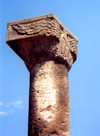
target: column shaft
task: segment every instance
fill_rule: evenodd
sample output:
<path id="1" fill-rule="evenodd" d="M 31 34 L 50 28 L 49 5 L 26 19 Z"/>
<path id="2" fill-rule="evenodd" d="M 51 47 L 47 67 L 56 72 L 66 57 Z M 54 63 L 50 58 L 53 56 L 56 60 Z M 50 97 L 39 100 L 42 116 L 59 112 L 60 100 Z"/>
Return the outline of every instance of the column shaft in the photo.
<path id="1" fill-rule="evenodd" d="M 53 61 L 44 61 L 46 62 L 39 63 L 34 66 L 33 67 L 30 72 L 30 83 L 29 102 L 29 121 L 28 136 L 70 136 L 70 132 L 69 115 L 69 101 L 68 82 L 68 70 L 65 65 L 59 64 Z"/>

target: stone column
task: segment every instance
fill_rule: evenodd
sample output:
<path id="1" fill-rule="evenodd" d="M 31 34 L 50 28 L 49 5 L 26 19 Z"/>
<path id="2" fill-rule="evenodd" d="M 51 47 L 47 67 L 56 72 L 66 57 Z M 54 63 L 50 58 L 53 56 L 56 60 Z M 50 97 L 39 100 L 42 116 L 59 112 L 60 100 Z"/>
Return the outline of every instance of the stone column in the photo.
<path id="1" fill-rule="evenodd" d="M 75 62 L 77 54 L 77 43 L 78 41 L 76 37 L 68 30 L 62 25 L 54 15 L 50 14 L 51 15 L 46 15 L 38 17 L 31 18 L 9 23 L 8 22 L 7 31 L 7 43 L 24 61 L 30 73 L 30 80 L 29 103 L 29 115 L 28 132 L 28 136 L 70 136 L 70 131 L 69 108 L 69 102 L 68 79 L 68 72 L 70 69 L 73 63 Z"/>

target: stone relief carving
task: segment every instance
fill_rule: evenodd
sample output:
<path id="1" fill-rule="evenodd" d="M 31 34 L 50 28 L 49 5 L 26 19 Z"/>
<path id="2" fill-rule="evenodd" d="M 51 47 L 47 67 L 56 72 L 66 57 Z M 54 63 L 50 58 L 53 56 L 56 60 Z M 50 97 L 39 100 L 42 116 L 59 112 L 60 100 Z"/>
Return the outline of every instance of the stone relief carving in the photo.
<path id="1" fill-rule="evenodd" d="M 26 39 L 23 40 L 23 38 L 17 41 L 15 44 L 18 49 L 19 52 L 18 52 L 21 57 L 25 62 L 25 63 L 29 70 L 31 69 L 32 65 L 34 65 L 37 61 L 39 62 L 44 61 L 48 59 L 54 60 L 67 65 L 68 69 L 70 69 L 73 63 L 76 59 L 77 53 L 77 41 L 72 34 L 55 19 L 56 18 L 51 17 L 43 19 L 40 19 L 32 21 L 20 23 L 14 24 L 11 25 L 13 31 L 15 31 L 17 36 L 22 36 Z M 23 48 L 24 45 L 24 50 Z"/>
<path id="2" fill-rule="evenodd" d="M 60 28 L 62 27 L 58 25 L 60 24 L 57 24 L 56 20 L 52 19 L 43 19 L 45 20 L 40 20 L 36 22 L 32 22 L 24 24 L 16 24 L 12 25 L 12 27 L 18 34 L 23 35 L 35 35 L 33 36 L 41 35 L 45 35 L 47 36 L 52 35 L 58 37 L 60 36 L 61 32 L 61 30 L 64 28 Z"/>

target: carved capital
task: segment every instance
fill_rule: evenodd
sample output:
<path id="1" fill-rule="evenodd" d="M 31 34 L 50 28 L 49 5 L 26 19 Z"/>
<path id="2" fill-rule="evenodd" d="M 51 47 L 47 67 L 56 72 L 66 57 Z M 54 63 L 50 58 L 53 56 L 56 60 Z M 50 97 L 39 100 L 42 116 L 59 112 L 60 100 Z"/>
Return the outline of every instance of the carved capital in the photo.
<path id="1" fill-rule="evenodd" d="M 39 62 L 47 60 L 54 60 L 60 63 L 65 64 L 69 70 L 76 59 L 77 55 L 77 43 L 78 41 L 76 37 L 68 30 L 62 25 L 54 15 L 50 14 L 51 15 L 46 15 L 23 20 L 10 23 L 8 23 L 7 32 L 7 42 L 10 46 L 24 61 L 26 65 L 29 70 L 30 71 L 33 65 Z"/>

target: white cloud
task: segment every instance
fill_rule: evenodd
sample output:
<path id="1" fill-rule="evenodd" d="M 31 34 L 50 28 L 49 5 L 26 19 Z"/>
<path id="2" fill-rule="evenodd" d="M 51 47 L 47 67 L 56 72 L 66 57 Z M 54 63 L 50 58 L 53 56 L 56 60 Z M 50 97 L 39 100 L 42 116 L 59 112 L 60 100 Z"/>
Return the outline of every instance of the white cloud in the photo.
<path id="1" fill-rule="evenodd" d="M 0 115 L 7 115 L 7 113 L 5 112 L 0 111 Z"/>
<path id="2" fill-rule="evenodd" d="M 4 105 L 3 104 L 0 100 L 0 106 Z"/>
<path id="3" fill-rule="evenodd" d="M 6 107 L 9 108 L 13 108 L 22 109 L 23 107 L 23 103 L 20 99 L 19 101 L 12 102 L 7 104 Z"/>
<path id="4" fill-rule="evenodd" d="M 0 106 L 2 106 L 2 107 L 5 111 L 0 111 L 0 117 L 1 115 L 8 115 L 14 113 L 16 110 L 18 110 L 18 109 L 23 109 L 25 107 L 23 106 L 23 101 L 22 100 L 18 100 L 18 101 L 11 102 L 7 104 L 3 104 L 3 102 L 0 101 Z M 5 112 L 6 111 L 6 112 Z"/>

